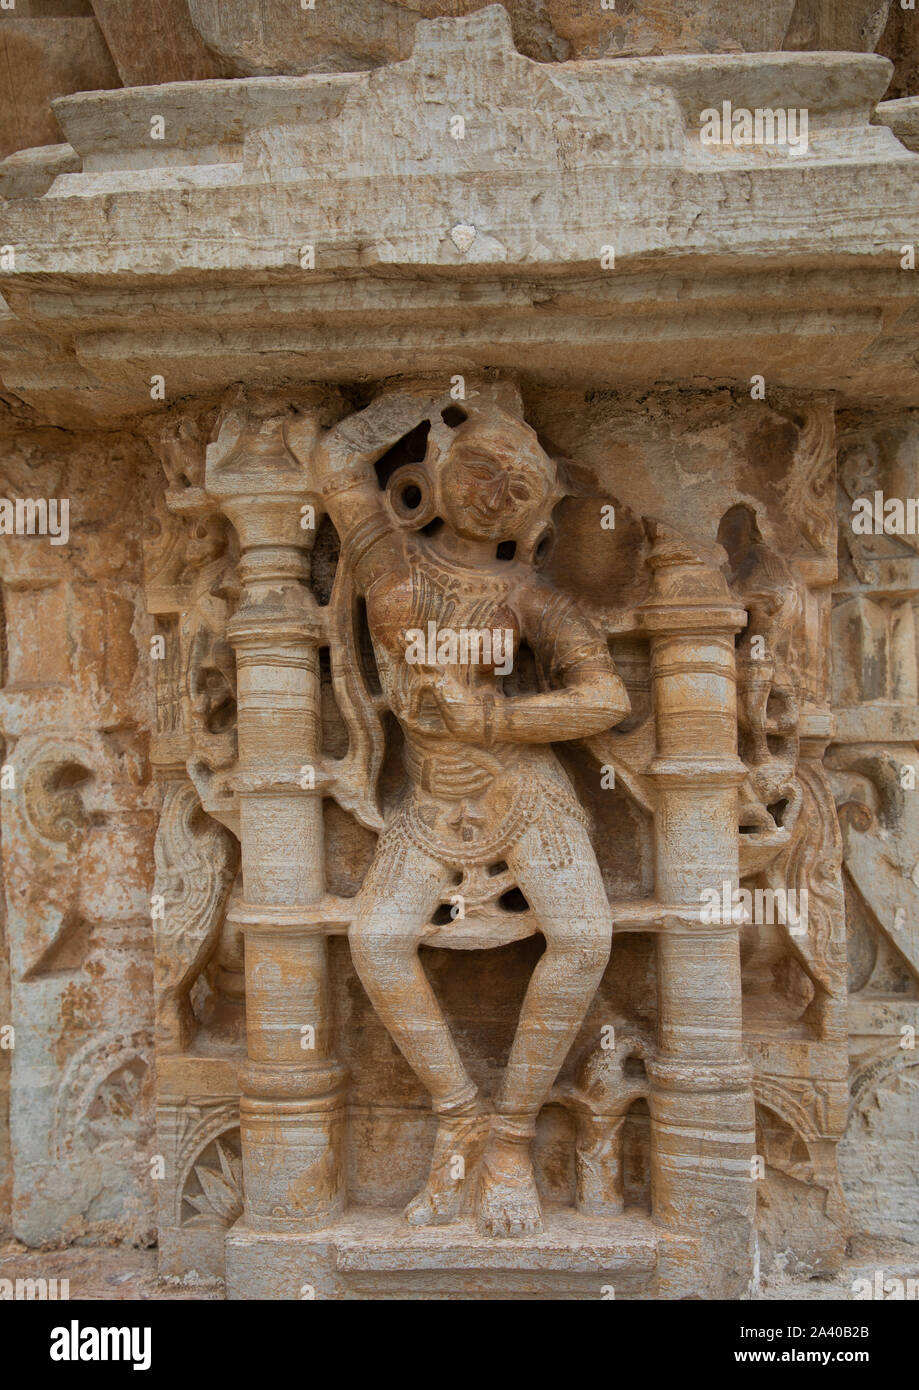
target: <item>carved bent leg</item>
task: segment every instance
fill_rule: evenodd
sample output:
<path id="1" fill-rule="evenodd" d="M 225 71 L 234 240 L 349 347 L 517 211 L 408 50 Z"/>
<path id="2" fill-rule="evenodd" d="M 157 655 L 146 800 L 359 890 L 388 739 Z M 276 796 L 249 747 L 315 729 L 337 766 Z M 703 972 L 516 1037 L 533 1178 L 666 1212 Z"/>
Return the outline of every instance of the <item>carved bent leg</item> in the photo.
<path id="1" fill-rule="evenodd" d="M 354 966 L 376 1011 L 413 1070 L 430 1093 L 439 1121 L 428 1182 L 405 1211 L 406 1220 L 415 1225 L 438 1224 L 456 1219 L 462 1210 L 466 1176 L 472 1172 L 484 1135 L 485 1123 L 480 1114 L 476 1089 L 466 1071 L 417 953 L 423 931 L 451 876 L 445 866 L 421 852 L 403 838 L 384 836 L 359 896 L 349 938 Z"/>
<path id="2" fill-rule="evenodd" d="M 547 861 L 538 822 L 507 855 L 508 864 L 538 918 L 547 945 L 528 986 L 480 1176 L 477 1218 L 485 1234 L 513 1236 L 540 1230 L 541 1216 L 530 1151 L 536 1120 L 588 1010 L 608 961 L 612 936 L 612 918 L 600 871 L 586 830 L 575 820 L 565 818 L 564 828 L 571 860 L 562 866 Z"/>

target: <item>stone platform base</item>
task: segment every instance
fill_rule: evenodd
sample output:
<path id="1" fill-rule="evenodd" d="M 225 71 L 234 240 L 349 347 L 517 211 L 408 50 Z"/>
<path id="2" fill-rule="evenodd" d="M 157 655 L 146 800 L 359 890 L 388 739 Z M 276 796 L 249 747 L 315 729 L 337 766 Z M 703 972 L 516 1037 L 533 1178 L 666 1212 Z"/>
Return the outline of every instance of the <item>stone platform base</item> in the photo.
<path id="1" fill-rule="evenodd" d="M 589 1218 L 567 1209 L 547 1212 L 543 1233 L 518 1239 L 486 1239 L 468 1219 L 443 1227 L 415 1229 L 406 1226 L 399 1212 L 354 1208 L 330 1228 L 307 1234 L 256 1233 L 239 1221 L 228 1234 L 226 1245 L 228 1299 L 419 1299 L 432 1300 L 579 1299 L 681 1297 L 692 1291 L 692 1270 L 699 1256 L 694 1242 L 662 1232 L 643 1213 L 610 1219 Z"/>
<path id="2" fill-rule="evenodd" d="M 187 1279 L 191 1273 L 202 1280 L 225 1279 L 225 1232 L 215 1223 L 195 1229 L 186 1224 L 180 1227 L 166 1226 L 159 1228 L 157 1240 L 158 1258 L 157 1262 L 158 1272 L 161 1277 Z"/>

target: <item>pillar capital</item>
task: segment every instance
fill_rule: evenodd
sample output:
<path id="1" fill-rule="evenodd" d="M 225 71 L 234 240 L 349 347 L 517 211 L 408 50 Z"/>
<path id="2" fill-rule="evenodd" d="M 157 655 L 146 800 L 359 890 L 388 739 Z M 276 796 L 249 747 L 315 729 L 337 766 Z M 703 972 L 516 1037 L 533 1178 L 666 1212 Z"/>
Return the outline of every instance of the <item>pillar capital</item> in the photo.
<path id="1" fill-rule="evenodd" d="M 639 609 L 642 629 L 650 636 L 722 634 L 740 631 L 746 624 L 746 612 L 731 592 L 721 567 L 727 563 L 727 554 L 719 544 L 702 542 L 685 535 L 666 523 L 654 518 L 644 518 L 644 527 L 652 546 L 646 562 L 652 577 L 649 595 Z"/>

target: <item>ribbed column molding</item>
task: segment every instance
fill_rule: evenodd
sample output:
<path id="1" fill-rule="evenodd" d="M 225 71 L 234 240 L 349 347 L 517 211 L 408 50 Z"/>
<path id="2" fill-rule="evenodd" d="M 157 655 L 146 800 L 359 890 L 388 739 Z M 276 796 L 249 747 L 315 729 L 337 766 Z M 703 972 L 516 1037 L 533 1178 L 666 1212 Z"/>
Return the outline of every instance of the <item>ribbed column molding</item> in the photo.
<path id="1" fill-rule="evenodd" d="M 325 890 L 322 803 L 316 771 L 321 749 L 319 648 L 324 638 L 322 616 L 308 588 L 310 550 L 316 531 L 303 525 L 309 483 L 285 444 L 286 416 L 247 415 L 237 409 L 229 414 L 208 454 L 207 483 L 239 536 L 241 600 L 227 631 L 237 656 L 238 763 L 232 783 L 239 799 L 244 901 L 233 914 L 245 932 L 247 1061 L 241 1073 L 240 1113 L 247 1226 L 254 1231 L 305 1231 L 326 1225 L 343 1207 L 344 1072 L 333 1056 L 325 936 L 309 915 Z"/>
<path id="2" fill-rule="evenodd" d="M 699 903 L 699 915 L 667 926 L 658 935 L 658 1057 L 649 1067 L 652 1126 L 652 1199 L 655 1220 L 671 1229 L 705 1234 L 718 1228 L 720 1246 L 737 1265 L 733 1280 L 742 1292 L 752 1271 L 754 1117 L 751 1073 L 743 1054 L 739 928 L 733 921 L 704 922 L 702 908 L 708 893 L 738 886 L 737 789 L 746 772 L 738 756 L 734 634 L 744 626 L 745 615 L 730 595 L 714 555 L 705 555 L 672 531 L 652 526 L 652 592 L 641 616 L 649 638 L 658 755 L 649 772 L 659 788 L 654 825 L 656 896 L 661 903 Z"/>

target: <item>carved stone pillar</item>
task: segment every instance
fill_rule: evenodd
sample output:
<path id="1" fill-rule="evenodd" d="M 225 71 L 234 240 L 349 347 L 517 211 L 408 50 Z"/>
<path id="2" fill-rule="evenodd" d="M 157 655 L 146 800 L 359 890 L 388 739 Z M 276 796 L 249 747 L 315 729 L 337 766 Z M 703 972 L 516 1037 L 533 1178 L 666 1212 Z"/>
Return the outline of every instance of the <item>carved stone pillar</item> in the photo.
<path id="1" fill-rule="evenodd" d="M 738 883 L 737 787 L 745 773 L 737 753 L 734 633 L 744 626 L 744 612 L 735 604 L 717 567 L 717 556 L 709 557 L 660 525 L 652 528 L 653 593 L 643 609 L 643 626 L 650 636 L 658 756 L 650 769 L 660 791 L 655 819 L 656 895 L 661 902 L 684 905 L 685 915 L 669 918 L 658 939 L 659 996 L 658 1057 L 649 1066 L 652 1125 L 652 1196 L 655 1219 L 668 1228 L 702 1236 L 718 1227 L 719 1263 L 708 1270 L 707 1281 L 718 1278 L 722 1297 L 742 1294 L 752 1272 L 754 1118 L 750 1068 L 743 1058 L 739 926 L 731 920 L 704 923 L 700 906 L 708 890 L 732 892 Z M 698 1246 L 705 1264 L 707 1240 Z"/>
<path id="2" fill-rule="evenodd" d="M 323 637 L 320 613 L 307 587 L 312 529 L 303 527 L 306 479 L 284 444 L 284 417 L 234 411 L 225 416 L 217 440 L 208 449 L 207 486 L 238 533 L 242 598 L 227 631 L 237 658 L 239 761 L 235 781 L 240 807 L 243 897 L 232 917 L 245 931 L 248 1061 L 241 1075 L 240 1121 L 246 1203 L 243 1223 L 256 1230 L 301 1231 L 326 1224 L 343 1204 L 341 1145 L 344 1073 L 331 1055 L 325 936 L 314 909 L 324 890 L 322 800 L 307 770 L 316 768 L 320 751 L 319 650 Z"/>

